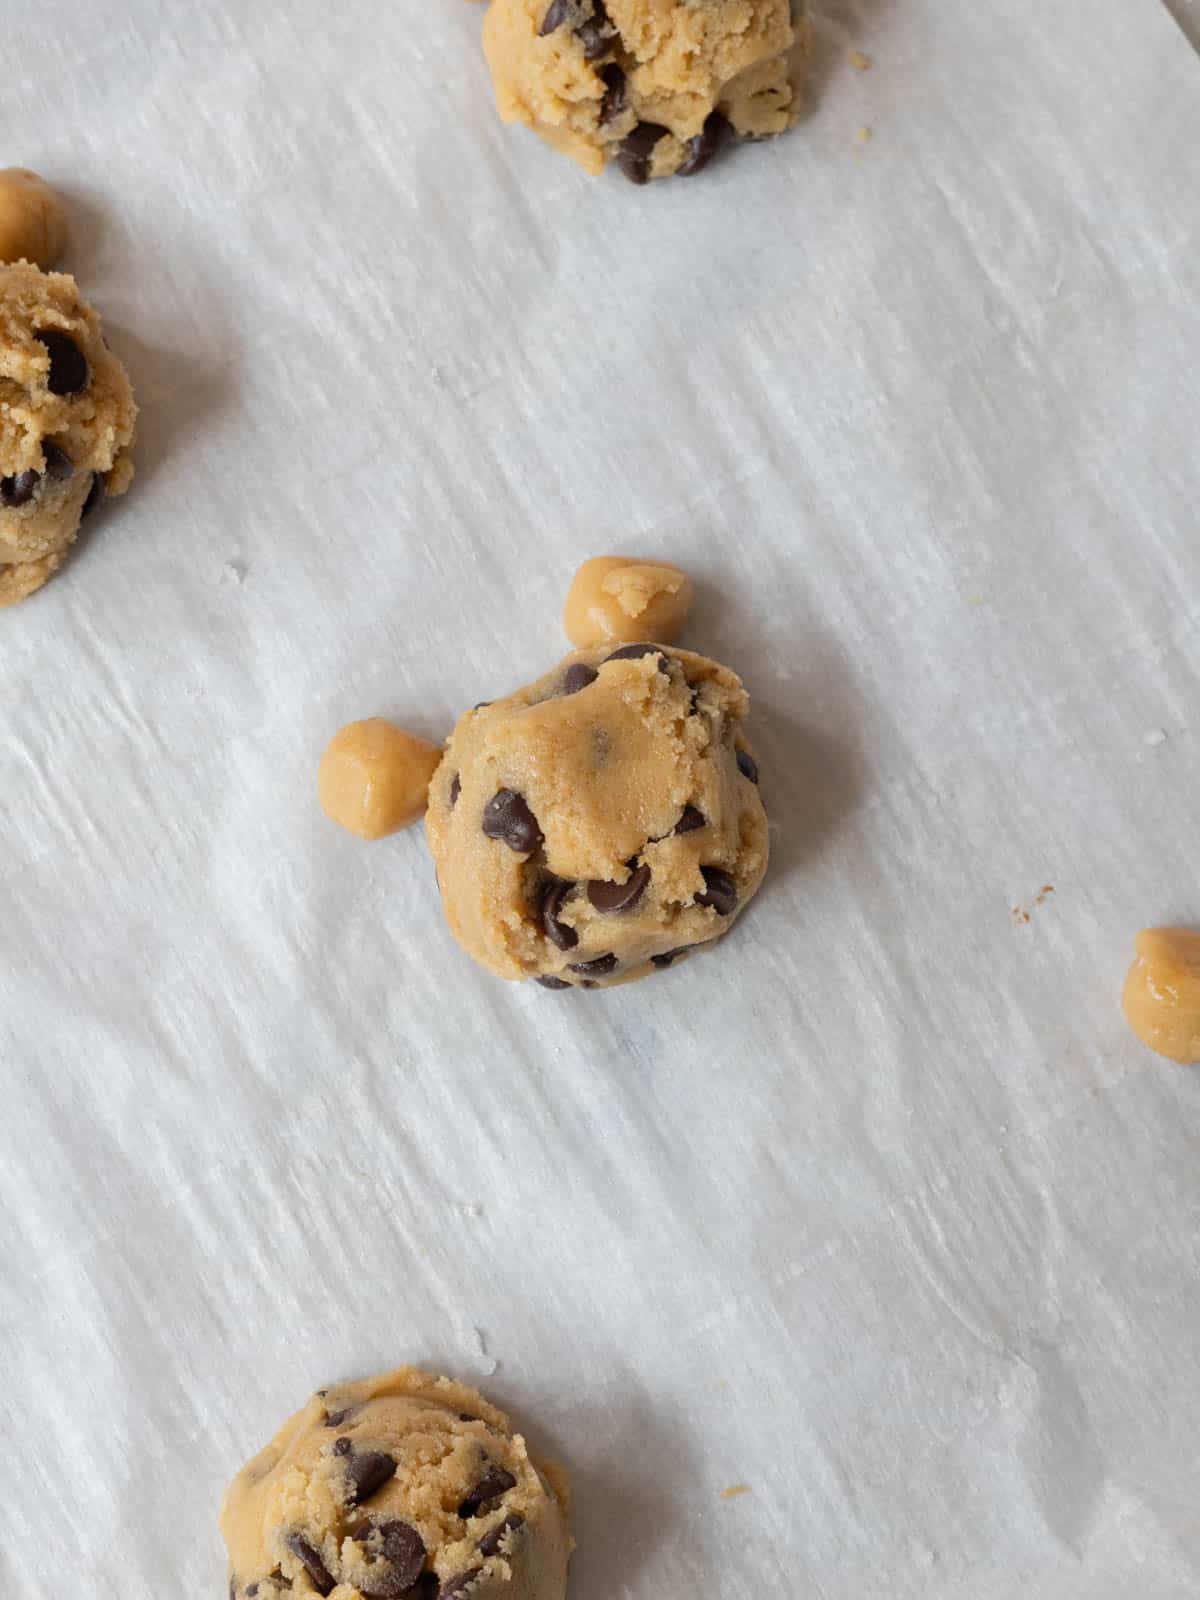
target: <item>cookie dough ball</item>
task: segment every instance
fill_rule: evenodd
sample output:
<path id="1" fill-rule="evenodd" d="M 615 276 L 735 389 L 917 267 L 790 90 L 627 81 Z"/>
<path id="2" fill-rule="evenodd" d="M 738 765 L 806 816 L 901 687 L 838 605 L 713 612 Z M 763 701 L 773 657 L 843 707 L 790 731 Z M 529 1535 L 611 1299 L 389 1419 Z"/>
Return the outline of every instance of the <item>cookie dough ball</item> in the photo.
<path id="1" fill-rule="evenodd" d="M 34 172 L 21 168 L 0 169 L 0 263 L 14 263 L 24 260 L 48 269 L 60 255 L 65 245 L 67 228 L 65 210 L 57 194 Z"/>
<path id="2" fill-rule="evenodd" d="M 106 495 L 123 494 L 133 474 L 131 452 L 137 410 L 125 369 L 104 343 L 98 316 L 82 299 L 74 278 L 21 263 L 0 267 L 0 541 L 0 605 L 15 602 L 39 587 L 60 566 L 77 534 L 81 519 Z"/>
<path id="3" fill-rule="evenodd" d="M 564 611 L 564 629 L 571 642 L 578 648 L 648 639 L 663 643 L 675 641 L 684 628 L 694 596 L 694 585 L 684 571 L 667 563 L 641 562 L 631 557 L 595 557 L 578 568 L 569 590 Z"/>
<path id="4" fill-rule="evenodd" d="M 367 840 L 382 838 L 416 821 L 425 810 L 429 782 L 441 758 L 440 748 L 410 734 L 385 719 L 377 717 L 348 724 L 333 737 L 322 756 L 318 776 L 319 800 L 326 814 L 349 831 Z"/>
<path id="5" fill-rule="evenodd" d="M 1135 939 L 1135 959 L 1127 976 L 1123 993 L 1123 1007 L 1128 1023 L 1140 1040 L 1156 1053 L 1181 1064 L 1200 1064 L 1200 934 L 1180 928 L 1143 929 Z"/>
<path id="6" fill-rule="evenodd" d="M 512 980 L 534 977 L 548 988 L 608 985 L 651 974 L 726 931 L 759 888 L 768 858 L 768 829 L 758 786 L 758 768 L 742 736 L 749 699 L 734 672 L 697 654 L 634 642 L 611 653 L 607 647 L 576 652 L 538 682 L 461 717 L 430 787 L 426 826 L 450 927 L 466 951 L 492 972 Z"/>
<path id="7" fill-rule="evenodd" d="M 493 0 L 484 22 L 483 40 L 502 120 L 524 123 L 595 175 L 612 159 L 632 182 L 699 172 L 727 131 L 755 139 L 785 131 L 796 120 L 799 108 L 798 82 L 809 47 L 805 0 L 534 0 Z"/>
<path id="8" fill-rule="evenodd" d="M 226 1494 L 219 1521 L 230 1559 L 230 1600 L 283 1600 L 316 1595 L 345 1600 L 563 1600 L 570 1549 L 566 1484 L 561 1472 L 534 1464 L 506 1416 L 468 1387 L 406 1366 L 380 1377 L 319 1391 L 235 1477 Z"/>

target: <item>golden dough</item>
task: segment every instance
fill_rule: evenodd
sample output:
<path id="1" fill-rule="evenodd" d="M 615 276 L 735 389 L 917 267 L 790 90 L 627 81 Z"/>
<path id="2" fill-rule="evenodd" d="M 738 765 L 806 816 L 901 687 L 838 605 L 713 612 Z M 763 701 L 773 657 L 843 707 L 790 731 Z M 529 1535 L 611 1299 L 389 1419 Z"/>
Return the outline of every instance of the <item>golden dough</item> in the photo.
<path id="1" fill-rule="evenodd" d="M 597 557 L 583 563 L 572 580 L 564 610 L 564 631 L 577 648 L 647 639 L 662 643 L 673 642 L 683 631 L 694 596 L 693 582 L 681 569 L 665 562 L 643 562 L 631 557 Z"/>
<path id="2" fill-rule="evenodd" d="M 1182 1064 L 1200 1064 L 1200 933 L 1178 928 L 1155 928 L 1139 931 L 1135 941 L 1135 958 L 1124 984 L 1122 1003 L 1126 1018 L 1137 1037 L 1155 1053 Z"/>
<path id="3" fill-rule="evenodd" d="M 60 198 L 35 172 L 21 168 L 0 169 L 0 263 L 14 263 L 25 260 L 45 269 L 51 267 L 65 248 L 67 230 L 66 213 Z"/>
<path id="4" fill-rule="evenodd" d="M 440 748 L 410 734 L 385 719 L 377 717 L 348 724 L 333 737 L 322 755 L 318 777 L 319 800 L 326 814 L 349 831 L 364 839 L 375 840 L 410 825 L 424 813 L 429 782 L 441 758 Z"/>

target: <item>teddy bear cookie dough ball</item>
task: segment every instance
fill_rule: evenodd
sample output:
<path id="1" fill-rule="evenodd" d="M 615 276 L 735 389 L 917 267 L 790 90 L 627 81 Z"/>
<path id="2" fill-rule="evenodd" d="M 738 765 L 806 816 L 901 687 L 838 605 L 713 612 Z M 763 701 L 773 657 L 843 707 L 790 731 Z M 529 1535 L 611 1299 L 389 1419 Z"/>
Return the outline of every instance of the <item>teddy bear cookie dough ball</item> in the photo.
<path id="1" fill-rule="evenodd" d="M 768 858 L 767 821 L 759 794 L 757 765 L 742 735 L 749 698 L 734 672 L 695 653 L 635 643 L 575 652 L 538 682 L 461 717 L 430 786 L 426 825 L 449 926 L 468 953 L 498 976 L 516 980 L 533 977 L 548 988 L 606 985 L 648 975 L 726 931 L 760 886 Z"/>
<path id="2" fill-rule="evenodd" d="M 1132 1030 L 1152 1051 L 1181 1064 L 1200 1064 L 1200 933 L 1180 928 L 1155 928 L 1139 931 L 1135 941 L 1135 959 L 1127 976 L 1123 992 L 1123 1010 Z"/>
<path id="3" fill-rule="evenodd" d="M 670 643 L 682 633 L 694 598 L 694 586 L 686 573 L 667 563 L 612 556 L 589 559 L 578 569 L 569 590 L 564 611 L 564 629 L 571 642 L 580 649 L 605 643 L 625 643 L 647 638 Z"/>
<path id="4" fill-rule="evenodd" d="M 0 267 L 0 605 L 11 604 L 38 589 L 61 564 L 77 534 L 81 520 L 103 496 L 123 494 L 134 472 L 130 455 L 135 429 L 136 408 L 126 371 L 104 343 L 98 316 L 81 298 L 74 278 L 22 263 Z"/>
<path id="5" fill-rule="evenodd" d="M 534 1464 L 507 1417 L 470 1388 L 405 1366 L 383 1376 L 319 1391 L 237 1475 L 227 1490 L 219 1521 L 230 1559 L 230 1600 L 281 1600 L 285 1597 L 330 1596 L 338 1600 L 564 1600 L 570 1540 L 566 1485 L 561 1473 Z"/>
<path id="6" fill-rule="evenodd" d="M 805 0 L 527 0 L 493 0 L 484 22 L 483 40 L 502 120 L 524 123 L 595 175 L 612 159 L 635 184 L 670 175 L 691 176 L 705 165 L 726 131 L 755 139 L 782 132 L 797 119 L 800 79 L 809 39 Z"/>
<path id="7" fill-rule="evenodd" d="M 349 831 L 369 841 L 383 837 L 416 822 L 425 810 L 429 782 L 442 756 L 440 748 L 410 734 L 385 719 L 377 717 L 348 724 L 335 735 L 322 755 L 318 777 L 319 800 L 326 814 Z"/>
<path id="8" fill-rule="evenodd" d="M 15 263 L 23 259 L 48 269 L 60 255 L 65 245 L 67 231 L 65 210 L 59 197 L 36 173 L 24 168 L 0 169 L 0 263 Z"/>

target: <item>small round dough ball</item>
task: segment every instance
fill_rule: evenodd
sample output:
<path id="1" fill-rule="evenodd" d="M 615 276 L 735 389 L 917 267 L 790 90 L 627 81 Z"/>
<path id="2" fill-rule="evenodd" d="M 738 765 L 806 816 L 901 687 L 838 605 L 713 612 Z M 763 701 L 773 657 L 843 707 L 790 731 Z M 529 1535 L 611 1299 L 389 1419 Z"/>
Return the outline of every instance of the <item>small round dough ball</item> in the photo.
<path id="1" fill-rule="evenodd" d="M 1155 1053 L 1182 1064 L 1200 1064 L 1200 933 L 1178 928 L 1155 928 L 1139 931 L 1135 941 L 1135 958 L 1125 981 L 1122 1006 L 1128 1023 L 1139 1039 Z"/>
<path id="2" fill-rule="evenodd" d="M 566 1475 L 531 1458 L 507 1417 L 470 1388 L 408 1366 L 382 1376 L 319 1391 L 235 1477 L 226 1493 L 219 1521 L 230 1559 L 230 1600 L 291 1600 L 330 1595 L 342 1600 L 564 1600 L 570 1540 Z"/>
<path id="3" fill-rule="evenodd" d="M 501 119 L 525 124 L 594 175 L 612 160 L 634 184 L 672 175 L 689 176 L 703 169 L 725 133 L 758 139 L 784 131 L 796 121 L 810 37 L 806 0 L 492 0 L 484 21 L 483 40 Z"/>
<path id="4" fill-rule="evenodd" d="M 536 683 L 460 717 L 430 787 L 426 826 L 449 926 L 464 949 L 491 972 L 510 980 L 533 978 L 550 988 L 607 986 L 650 975 L 725 932 L 757 892 L 768 861 L 768 826 L 758 786 L 758 768 L 742 732 L 749 698 L 734 672 L 695 653 L 643 643 L 576 651 Z"/>
<path id="5" fill-rule="evenodd" d="M 644 639 L 671 643 L 682 633 L 694 599 L 694 586 L 687 574 L 673 564 L 606 555 L 588 560 L 577 571 L 569 589 L 564 611 L 564 629 L 569 639 L 578 649 L 606 643 L 626 643 Z"/>
<path id="6" fill-rule="evenodd" d="M 45 269 L 50 267 L 61 254 L 66 242 L 67 226 L 65 209 L 58 195 L 34 172 L 21 168 L 0 169 L 0 263 L 15 263 L 23 259 Z"/>
<path id="7" fill-rule="evenodd" d="M 363 839 L 378 839 L 410 825 L 424 813 L 429 782 L 441 758 L 441 749 L 378 717 L 349 723 L 334 736 L 322 754 L 318 777 L 319 800 L 328 817 Z"/>
<path id="8" fill-rule="evenodd" d="M 98 315 L 82 298 L 74 278 L 23 263 L 0 266 L 0 604 L 10 604 L 36 590 L 60 566 L 76 536 L 82 519 L 100 500 L 125 493 L 133 474 L 131 454 L 137 411 L 126 370 L 105 344 Z"/>

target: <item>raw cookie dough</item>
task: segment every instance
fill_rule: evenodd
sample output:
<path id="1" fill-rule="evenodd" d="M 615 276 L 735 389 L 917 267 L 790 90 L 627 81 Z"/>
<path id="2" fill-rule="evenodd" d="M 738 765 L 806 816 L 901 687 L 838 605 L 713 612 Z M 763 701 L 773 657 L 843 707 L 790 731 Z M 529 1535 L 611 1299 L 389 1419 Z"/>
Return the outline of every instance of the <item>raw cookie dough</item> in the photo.
<path id="1" fill-rule="evenodd" d="M 1123 1009 L 1130 1026 L 1141 1041 L 1156 1053 L 1181 1064 L 1200 1064 L 1200 933 L 1180 928 L 1153 928 L 1140 931 L 1135 940 L 1135 959 L 1127 976 L 1123 992 Z"/>
<path id="2" fill-rule="evenodd" d="M 440 748 L 410 734 L 385 719 L 378 717 L 346 724 L 332 739 L 322 755 L 318 777 L 319 800 L 326 814 L 349 831 L 369 841 L 383 837 L 416 822 L 425 810 L 429 781 L 441 758 Z"/>
<path id="3" fill-rule="evenodd" d="M 726 129 L 753 139 L 782 132 L 795 121 L 799 110 L 798 82 L 807 53 L 809 35 L 805 0 L 631 0 L 493 0 L 484 21 L 483 40 L 502 120 L 524 123 L 595 175 L 613 158 L 632 182 L 700 171 Z"/>
<path id="4" fill-rule="evenodd" d="M 694 585 L 685 572 L 669 563 L 611 556 L 594 558 L 583 563 L 572 580 L 564 608 L 564 630 L 574 646 L 584 648 L 604 643 L 615 644 L 649 638 L 661 643 L 674 641 L 682 632 L 694 597 Z"/>
<path id="5" fill-rule="evenodd" d="M 227 1491 L 219 1520 L 230 1558 L 229 1600 L 282 1600 L 286 1596 L 330 1596 L 335 1600 L 563 1600 L 570 1549 L 566 1479 L 552 1468 L 535 1466 L 507 1417 L 466 1386 L 406 1366 L 383 1376 L 319 1391 L 236 1476 Z"/>
<path id="6" fill-rule="evenodd" d="M 687 949 L 721 936 L 757 891 L 768 861 L 768 827 L 758 788 L 758 769 L 741 732 L 749 700 L 735 673 L 695 653 L 636 643 L 575 652 L 533 685 L 462 716 L 430 785 L 426 827 L 449 925 L 463 948 L 493 973 L 511 980 L 534 977 L 548 988 L 606 985 L 642 977 L 669 965 Z"/>
<path id="7" fill-rule="evenodd" d="M 99 318 L 80 296 L 75 280 L 67 274 L 44 273 L 26 262 L 0 267 L 0 605 L 11 604 L 36 590 L 62 564 L 83 518 L 103 496 L 123 494 L 134 472 L 130 455 L 135 429 L 136 408 L 126 370 L 103 342 Z"/>
<path id="8" fill-rule="evenodd" d="M 66 241 L 66 214 L 60 198 L 35 172 L 21 168 L 0 169 L 0 263 L 14 263 L 23 259 L 48 269 L 62 252 Z"/>

